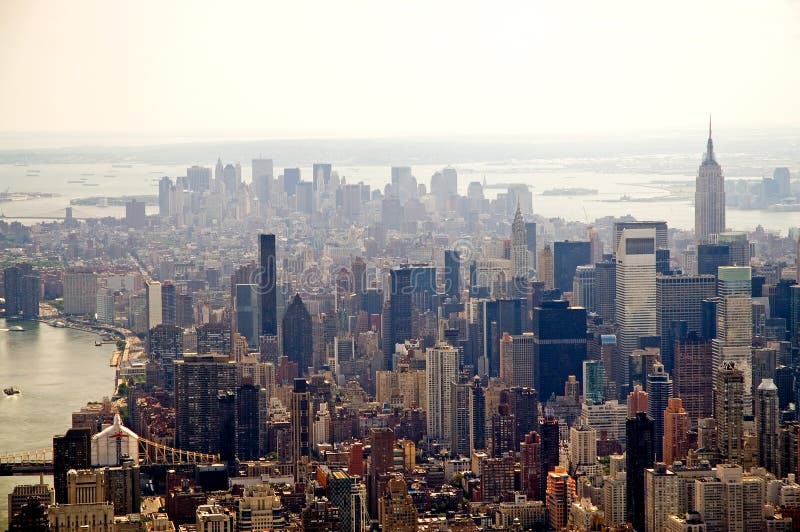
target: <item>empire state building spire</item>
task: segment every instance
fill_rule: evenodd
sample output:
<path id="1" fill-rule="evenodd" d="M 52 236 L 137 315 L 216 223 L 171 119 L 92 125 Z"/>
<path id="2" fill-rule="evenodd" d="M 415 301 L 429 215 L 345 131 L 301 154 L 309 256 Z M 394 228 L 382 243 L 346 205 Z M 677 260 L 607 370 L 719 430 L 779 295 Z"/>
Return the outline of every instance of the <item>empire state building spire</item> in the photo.
<path id="1" fill-rule="evenodd" d="M 709 116 L 709 133 L 706 151 L 698 171 L 696 182 L 695 201 L 695 240 L 699 243 L 711 241 L 711 235 L 719 234 L 725 230 L 725 201 L 724 180 L 721 168 L 715 158 L 711 130 L 711 121 Z"/>

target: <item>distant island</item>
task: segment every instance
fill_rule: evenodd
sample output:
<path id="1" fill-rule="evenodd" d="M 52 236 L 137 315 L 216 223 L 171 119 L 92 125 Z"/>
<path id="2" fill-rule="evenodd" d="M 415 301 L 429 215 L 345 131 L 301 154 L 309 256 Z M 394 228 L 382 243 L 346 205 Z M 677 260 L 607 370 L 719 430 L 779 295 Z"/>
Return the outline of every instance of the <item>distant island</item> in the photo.
<path id="1" fill-rule="evenodd" d="M 158 197 L 154 195 L 134 195 L 130 196 L 110 197 L 101 196 L 97 196 L 82 198 L 78 198 L 70 200 L 70 205 L 95 206 L 123 206 L 132 200 L 143 202 L 148 206 L 157 205 Z"/>
<path id="2" fill-rule="evenodd" d="M 588 195 L 594 195 L 598 194 L 598 189 L 574 188 L 555 188 L 553 189 L 546 190 L 541 194 L 544 196 L 565 196 Z"/>

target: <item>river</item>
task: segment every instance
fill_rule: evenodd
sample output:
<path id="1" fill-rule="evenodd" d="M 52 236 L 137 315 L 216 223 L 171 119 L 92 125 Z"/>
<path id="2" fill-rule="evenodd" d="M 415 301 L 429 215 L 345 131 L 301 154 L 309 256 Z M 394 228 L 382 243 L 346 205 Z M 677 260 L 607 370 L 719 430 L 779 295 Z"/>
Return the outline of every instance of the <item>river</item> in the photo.
<path id="1" fill-rule="evenodd" d="M 28 450 L 51 448 L 53 435 L 64 433 L 71 425 L 71 413 L 91 401 L 97 401 L 113 393 L 115 371 L 108 363 L 115 347 L 111 344 L 95 347 L 96 335 L 67 328 L 57 328 L 37 322 L 7 322 L 0 318 L 0 388 L 14 387 L 22 391 L 18 395 L 0 397 L 0 454 Z M 0 477 L 0 530 L 5 530 L 7 514 L 7 496 L 16 484 L 38 483 L 37 477 Z M 21 325 L 25 330 L 21 332 L 8 331 L 10 325 Z"/>

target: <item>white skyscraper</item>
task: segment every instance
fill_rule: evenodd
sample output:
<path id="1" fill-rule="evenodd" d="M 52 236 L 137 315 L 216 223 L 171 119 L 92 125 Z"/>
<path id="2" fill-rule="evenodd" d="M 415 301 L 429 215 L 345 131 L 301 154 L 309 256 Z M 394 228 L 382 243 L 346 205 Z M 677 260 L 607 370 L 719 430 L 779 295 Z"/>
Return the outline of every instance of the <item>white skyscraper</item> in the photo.
<path id="1" fill-rule="evenodd" d="M 148 329 L 151 329 L 163 322 L 162 315 L 161 283 L 157 281 L 147 281 L 147 305 Z"/>
<path id="2" fill-rule="evenodd" d="M 435 347 L 426 349 L 426 369 L 428 402 L 427 421 L 427 433 L 429 437 L 441 440 L 451 440 L 451 418 L 453 414 L 453 405 L 451 401 L 451 385 L 458 381 L 458 350 L 445 343 L 438 343 Z"/>
<path id="3" fill-rule="evenodd" d="M 621 375 L 628 375 L 627 364 L 628 358 L 634 350 L 639 348 L 639 338 L 647 336 L 655 336 L 657 328 L 656 311 L 656 228 L 626 229 L 622 231 L 617 251 L 616 282 L 616 320 L 620 330 L 617 336 L 621 364 L 627 367 L 619 368 Z M 617 383 L 622 386 L 628 383 Z"/>

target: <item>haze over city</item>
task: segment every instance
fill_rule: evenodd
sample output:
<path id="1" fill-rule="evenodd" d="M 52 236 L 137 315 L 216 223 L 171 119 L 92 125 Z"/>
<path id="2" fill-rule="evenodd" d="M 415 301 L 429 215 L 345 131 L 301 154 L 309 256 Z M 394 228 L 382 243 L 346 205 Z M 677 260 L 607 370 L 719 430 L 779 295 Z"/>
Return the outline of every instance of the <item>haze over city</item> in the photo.
<path id="1" fill-rule="evenodd" d="M 520 532 L 774 532 L 800 530 L 800 105 L 800 2 L 736 2 L 199 2 L 0 1 L 0 435 L 0 530 L 8 532 Z"/>

